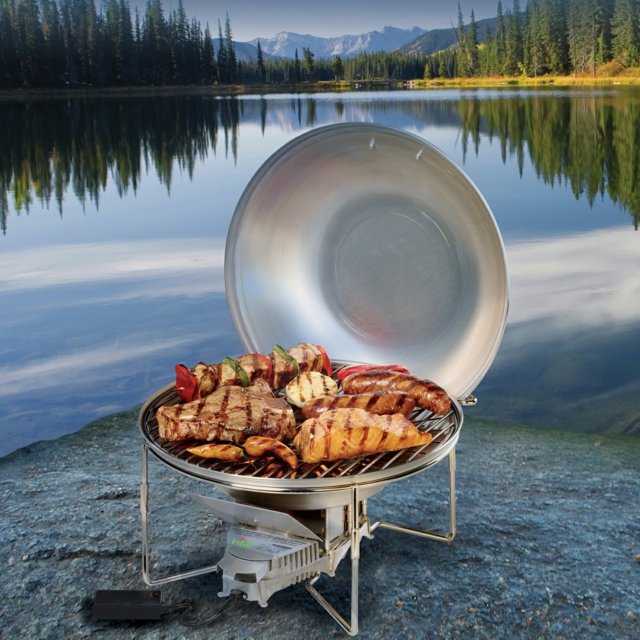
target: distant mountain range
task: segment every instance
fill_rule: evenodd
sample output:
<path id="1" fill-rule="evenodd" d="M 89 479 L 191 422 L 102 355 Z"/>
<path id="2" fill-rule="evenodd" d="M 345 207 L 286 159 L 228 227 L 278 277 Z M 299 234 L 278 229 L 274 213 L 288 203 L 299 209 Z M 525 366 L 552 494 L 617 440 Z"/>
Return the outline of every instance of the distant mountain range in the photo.
<path id="1" fill-rule="evenodd" d="M 457 41 L 454 27 L 428 30 L 416 26 L 410 29 L 402 29 L 386 25 L 381 31 L 372 31 L 357 35 L 346 35 L 328 38 L 283 31 L 270 38 L 257 38 L 247 42 L 234 42 L 238 60 L 255 60 L 257 56 L 257 45 L 259 40 L 265 59 L 285 58 L 294 59 L 296 50 L 301 60 L 303 47 L 310 49 L 317 59 L 326 59 L 338 56 L 345 58 L 355 57 L 363 53 L 370 53 L 382 51 L 398 51 L 404 54 L 430 54 L 453 46 Z M 481 42 L 487 32 L 495 34 L 496 18 L 488 18 L 476 22 L 478 37 Z M 216 52 L 219 42 L 215 39 Z"/>
<path id="2" fill-rule="evenodd" d="M 286 58 L 294 58 L 297 49 L 299 57 L 302 57 L 302 49 L 307 48 L 312 51 L 317 59 L 339 56 L 346 58 L 354 57 L 363 53 L 371 53 L 379 51 L 390 51 L 395 50 L 414 40 L 419 36 L 425 33 L 425 29 L 414 27 L 410 29 L 402 29 L 386 25 L 381 31 L 373 31 L 356 35 L 345 35 L 327 38 L 310 35 L 305 35 L 283 31 L 270 38 L 258 38 L 248 42 L 256 48 L 259 39 L 263 53 Z"/>
<path id="3" fill-rule="evenodd" d="M 457 38 L 454 27 L 449 28 L 445 28 L 429 30 L 419 35 L 413 40 L 398 47 L 398 52 L 406 54 L 429 54 L 446 49 L 457 43 Z M 494 37 L 497 19 L 495 18 L 489 18 L 476 21 L 476 26 L 479 42 L 483 42 L 487 33 Z"/>

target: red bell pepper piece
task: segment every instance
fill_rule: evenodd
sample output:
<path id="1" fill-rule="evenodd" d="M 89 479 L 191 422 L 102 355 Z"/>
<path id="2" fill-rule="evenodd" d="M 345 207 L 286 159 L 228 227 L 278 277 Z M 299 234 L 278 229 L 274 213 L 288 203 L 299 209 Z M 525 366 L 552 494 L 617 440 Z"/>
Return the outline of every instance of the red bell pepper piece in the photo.
<path id="1" fill-rule="evenodd" d="M 176 390 L 179 397 L 186 402 L 189 402 L 200 398 L 196 376 L 183 364 L 175 364 L 176 382 Z"/>
<path id="2" fill-rule="evenodd" d="M 379 370 L 392 371 L 404 373 L 411 373 L 405 366 L 394 364 L 388 365 L 349 365 L 340 370 L 337 374 L 337 379 L 342 380 L 348 376 L 357 373 L 374 370 Z"/>
<path id="3" fill-rule="evenodd" d="M 325 349 L 320 345 L 315 345 L 322 355 L 323 361 L 323 369 L 326 375 L 330 377 L 332 376 L 332 367 L 331 362 L 327 353 Z"/>

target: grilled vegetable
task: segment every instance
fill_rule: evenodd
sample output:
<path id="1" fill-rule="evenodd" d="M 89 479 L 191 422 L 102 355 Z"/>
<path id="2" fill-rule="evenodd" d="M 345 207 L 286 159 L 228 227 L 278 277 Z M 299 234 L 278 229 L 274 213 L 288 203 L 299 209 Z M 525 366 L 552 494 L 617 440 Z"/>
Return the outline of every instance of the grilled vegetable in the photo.
<path id="1" fill-rule="evenodd" d="M 270 453 L 280 458 L 294 470 L 298 464 L 298 459 L 293 451 L 283 443 L 273 438 L 257 436 L 252 436 L 245 441 L 243 446 L 246 453 L 252 457 L 260 457 L 268 453 Z"/>
<path id="2" fill-rule="evenodd" d="M 296 406 L 301 407 L 308 401 L 314 398 L 322 396 L 335 395 L 338 391 L 337 383 L 331 378 L 321 373 L 314 371 L 302 372 L 293 380 L 286 385 L 285 390 L 285 397 L 288 402 Z"/>
<path id="3" fill-rule="evenodd" d="M 192 447 L 186 449 L 188 452 L 203 458 L 216 459 L 224 461 L 235 462 L 239 460 L 243 457 L 243 449 L 237 446 L 228 444 L 217 444 L 211 443 Z"/>
<path id="4" fill-rule="evenodd" d="M 332 367 L 331 362 L 327 353 L 325 349 L 320 345 L 315 345 L 320 352 L 322 356 L 323 362 L 323 370 L 326 375 L 330 377 L 332 376 Z"/>
<path id="5" fill-rule="evenodd" d="M 374 370 L 394 371 L 409 374 L 410 372 L 407 368 L 401 365 L 394 364 L 386 365 L 364 365 L 350 365 L 346 366 L 337 373 L 336 376 L 339 380 L 342 380 L 351 374 Z"/>
<path id="6" fill-rule="evenodd" d="M 189 402 L 200 398 L 197 380 L 193 372 L 183 364 L 178 364 L 175 366 L 176 382 L 176 390 L 179 397 L 186 402 Z"/>

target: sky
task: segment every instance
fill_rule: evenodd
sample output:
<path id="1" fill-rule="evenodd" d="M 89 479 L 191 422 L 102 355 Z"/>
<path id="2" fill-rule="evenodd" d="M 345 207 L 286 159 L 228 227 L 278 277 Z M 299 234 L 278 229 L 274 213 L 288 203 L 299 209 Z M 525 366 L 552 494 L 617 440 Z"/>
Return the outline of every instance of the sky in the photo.
<path id="1" fill-rule="evenodd" d="M 258 38 L 269 38 L 281 31 L 286 31 L 325 37 L 364 33 L 388 26 L 407 28 L 418 26 L 425 29 L 446 28 L 457 23 L 457 0 L 325 0 L 310 2 L 299 0 L 182 0 L 188 19 L 195 18 L 204 26 L 208 22 L 212 33 L 217 33 L 218 18 L 224 29 L 225 17 L 228 11 L 234 41 L 242 42 Z M 459 0 L 466 24 L 473 9 L 476 20 L 496 16 L 498 0 Z M 164 0 L 162 4 L 166 15 L 176 8 L 178 0 Z M 513 0 L 502 0 L 504 11 L 511 8 Z M 521 0 L 521 7 L 527 4 Z"/>

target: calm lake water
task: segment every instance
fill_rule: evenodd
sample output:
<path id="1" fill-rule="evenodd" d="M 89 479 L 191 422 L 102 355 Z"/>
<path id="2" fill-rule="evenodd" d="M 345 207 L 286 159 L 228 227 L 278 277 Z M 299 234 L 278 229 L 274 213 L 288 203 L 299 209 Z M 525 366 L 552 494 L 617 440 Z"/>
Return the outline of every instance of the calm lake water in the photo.
<path id="1" fill-rule="evenodd" d="M 309 129 L 336 122 L 363 121 L 391 125 L 419 135 L 441 149 L 469 175 L 489 203 L 504 237 L 510 273 L 510 312 L 504 340 L 492 368 L 476 390 L 479 401 L 466 415 L 586 432 L 640 433 L 640 91 L 618 87 L 593 90 L 451 90 L 218 98 L 209 96 L 0 102 L 0 380 L 0 456 L 32 442 L 76 431 L 92 420 L 137 404 L 171 380 L 175 362 L 215 361 L 242 351 L 227 309 L 223 277 L 224 244 L 229 221 L 242 191 L 259 166 L 283 144 Z"/>

